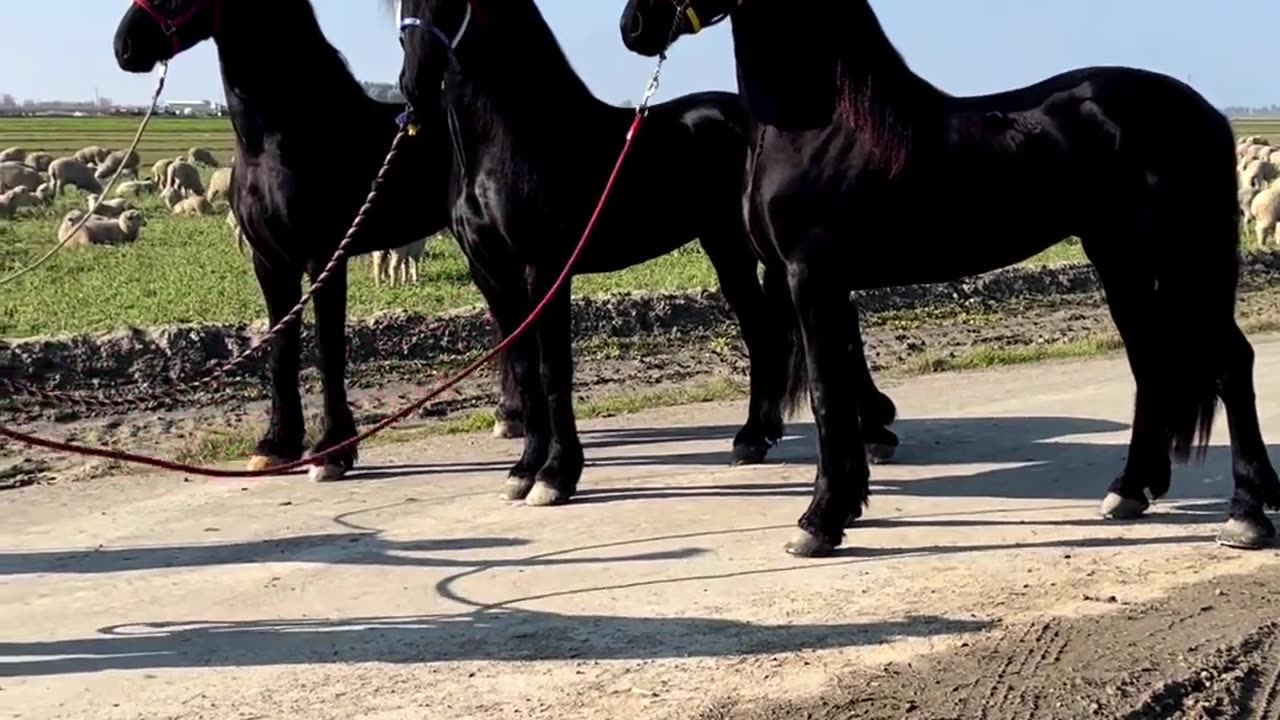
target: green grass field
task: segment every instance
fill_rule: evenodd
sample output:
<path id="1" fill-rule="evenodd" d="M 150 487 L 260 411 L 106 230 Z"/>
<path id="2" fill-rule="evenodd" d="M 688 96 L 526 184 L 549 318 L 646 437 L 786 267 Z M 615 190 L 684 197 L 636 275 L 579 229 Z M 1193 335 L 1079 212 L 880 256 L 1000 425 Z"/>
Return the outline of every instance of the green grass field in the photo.
<path id="1" fill-rule="evenodd" d="M 0 290 L 0 337 L 12 338 L 177 323 L 242 323 L 265 317 L 265 309 L 248 260 L 237 253 L 232 235 L 221 214 L 199 219 L 174 217 L 156 200 L 142 204 L 149 220 L 138 242 L 126 248 L 96 248 L 64 251 L 39 270 Z M 461 253 L 453 241 L 443 236 L 432 241 L 420 270 L 420 285 L 407 288 L 374 288 L 368 258 L 359 258 L 352 266 L 350 304 L 352 317 L 365 317 L 388 308 L 430 314 L 481 302 L 467 274 Z M 60 155 L 94 143 L 115 148 L 127 146 L 136 127 L 134 119 L 104 118 L 0 119 L 0 148 L 15 145 Z M 575 278 L 574 295 L 601 295 L 635 291 L 675 291 L 717 287 L 708 259 L 695 244 L 680 251 L 619 273 Z M 0 221 L 0 273 L 9 273 L 40 256 L 55 243 L 57 223 L 69 208 L 83 205 L 83 198 L 67 195 L 51 208 L 24 211 L 16 221 Z M 160 118 L 153 122 L 141 146 L 142 162 L 176 155 L 197 144 L 210 149 L 221 159 L 229 158 L 233 140 L 226 120 Z M 1062 243 L 1028 262 L 1036 264 L 1081 260 L 1078 243 Z M 1270 135 L 1280 145 L 1280 120 L 1240 123 L 1240 133 Z"/>

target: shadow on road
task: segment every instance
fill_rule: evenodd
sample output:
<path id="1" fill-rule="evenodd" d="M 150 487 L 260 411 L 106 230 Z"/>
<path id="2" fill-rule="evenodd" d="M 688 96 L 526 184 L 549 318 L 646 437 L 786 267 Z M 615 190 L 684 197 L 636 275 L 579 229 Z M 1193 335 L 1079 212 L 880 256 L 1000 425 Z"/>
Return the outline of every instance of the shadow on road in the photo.
<path id="1" fill-rule="evenodd" d="M 824 625 L 762 625 L 712 618 L 643 618 L 561 614 L 520 609 L 479 611 L 467 614 L 331 619 L 289 619 L 237 622 L 200 621 L 107 627 L 98 637 L 48 642 L 0 642 L 0 677 L 39 676 L 119 670 L 267 666 L 303 663 L 316 664 L 372 662 L 399 663 L 435 663 L 469 661 L 522 661 L 579 659 L 620 660 L 734 656 L 871 645 L 905 637 L 923 637 L 982 631 L 990 626 L 990 622 L 925 616 L 886 621 Z"/>

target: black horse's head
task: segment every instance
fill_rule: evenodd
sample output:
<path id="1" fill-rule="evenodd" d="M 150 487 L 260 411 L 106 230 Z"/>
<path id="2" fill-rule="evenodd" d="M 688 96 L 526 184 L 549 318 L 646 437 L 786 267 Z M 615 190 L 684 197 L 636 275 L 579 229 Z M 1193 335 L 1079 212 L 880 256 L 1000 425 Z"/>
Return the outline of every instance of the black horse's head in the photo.
<path id="1" fill-rule="evenodd" d="M 447 70 L 456 57 L 454 53 L 463 41 L 473 21 L 474 8 L 471 0 L 398 0 L 396 4 L 401 44 L 404 54 L 400 80 L 401 92 L 412 106 L 423 107 L 439 94 Z"/>
<path id="2" fill-rule="evenodd" d="M 133 6 L 127 10 L 118 27 L 114 40 L 116 58 L 121 69 L 135 73 L 149 72 L 157 63 L 171 59 L 178 54 L 211 37 L 218 31 L 221 19 L 223 0 L 133 0 Z"/>
<path id="3" fill-rule="evenodd" d="M 624 45 L 631 51 L 643 56 L 654 57 L 662 53 L 680 36 L 695 34 L 726 19 L 745 0 L 628 0 L 621 17 L 620 28 Z"/>

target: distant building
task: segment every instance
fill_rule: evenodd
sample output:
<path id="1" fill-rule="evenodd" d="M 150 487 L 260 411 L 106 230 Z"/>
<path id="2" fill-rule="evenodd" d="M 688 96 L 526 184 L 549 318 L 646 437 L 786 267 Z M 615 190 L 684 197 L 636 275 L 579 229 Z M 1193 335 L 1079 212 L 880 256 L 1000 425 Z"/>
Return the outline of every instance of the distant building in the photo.
<path id="1" fill-rule="evenodd" d="M 165 102 L 164 107 L 171 113 L 187 116 L 219 116 L 225 114 L 225 106 L 210 100 L 174 100 Z"/>

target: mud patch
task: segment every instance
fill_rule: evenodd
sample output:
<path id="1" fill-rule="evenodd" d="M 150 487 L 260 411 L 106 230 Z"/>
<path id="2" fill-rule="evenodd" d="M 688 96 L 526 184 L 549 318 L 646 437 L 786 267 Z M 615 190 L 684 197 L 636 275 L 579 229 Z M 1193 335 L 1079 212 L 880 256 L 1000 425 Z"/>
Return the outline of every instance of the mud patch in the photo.
<path id="1" fill-rule="evenodd" d="M 1270 568 L 1255 575 L 1227 577 L 1181 589 L 1160 601 L 1125 607 L 1118 612 L 1081 617 L 1047 616 L 1006 629 L 998 636 L 912 662 L 838 678 L 826 699 L 770 705 L 741 706 L 730 697 L 715 702 L 698 716 L 702 720 L 810 720 L 916 718 L 923 720 L 985 718 L 989 720 L 1077 720 L 1090 717 L 1136 720 L 1205 720 L 1212 718 L 1245 718 L 1269 720 L 1280 716 L 1280 623 L 1274 619 L 1280 609 L 1280 569 Z"/>

